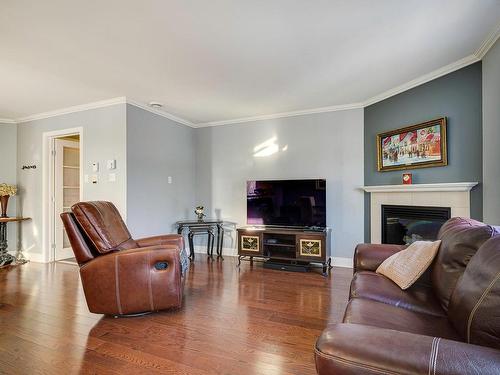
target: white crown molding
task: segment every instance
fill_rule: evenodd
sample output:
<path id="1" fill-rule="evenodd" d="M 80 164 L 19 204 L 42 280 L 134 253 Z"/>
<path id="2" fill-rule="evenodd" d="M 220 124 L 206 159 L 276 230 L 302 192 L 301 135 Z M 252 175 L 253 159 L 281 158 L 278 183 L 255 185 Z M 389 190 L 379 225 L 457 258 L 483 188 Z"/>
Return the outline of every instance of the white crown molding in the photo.
<path id="1" fill-rule="evenodd" d="M 195 125 L 196 128 L 216 126 L 257 121 L 275 119 L 279 118 L 290 117 L 322 113 L 356 109 L 363 108 L 363 103 L 354 103 L 352 104 L 340 105 L 310 109 L 287 112 L 278 113 L 266 115 L 262 115 L 226 120 L 209 122 L 203 123 L 199 123 Z"/>
<path id="2" fill-rule="evenodd" d="M 495 27 L 491 33 L 483 42 L 479 48 L 475 51 L 474 55 L 475 55 L 480 59 L 482 59 L 486 54 L 493 46 L 500 36 L 500 21 Z"/>
<path id="3" fill-rule="evenodd" d="M 126 103 L 126 97 L 118 97 L 111 99 L 93 102 L 85 104 L 68 107 L 52 111 L 50 111 L 16 119 L 14 121 L 17 123 L 23 123 L 38 120 L 44 119 L 57 116 L 99 108 L 105 107 L 117 104 L 122 104 Z"/>
<path id="4" fill-rule="evenodd" d="M 164 111 L 157 109 L 151 107 L 146 104 L 143 104 L 139 102 L 129 99 L 126 100 L 126 103 L 142 109 L 158 115 L 169 119 L 173 121 L 193 128 L 197 126 L 196 125 L 192 123 L 192 122 Z"/>
<path id="5" fill-rule="evenodd" d="M 5 124 L 16 124 L 16 121 L 12 119 L 8 119 L 0 118 L 0 125 Z"/>
<path id="6" fill-rule="evenodd" d="M 441 192 L 445 191 L 452 192 L 460 191 L 465 192 L 470 191 L 474 186 L 478 185 L 478 182 L 460 182 L 456 183 L 442 183 L 420 184 L 398 185 L 365 186 L 361 187 L 365 192 L 374 193 L 399 192 Z"/>
<path id="7" fill-rule="evenodd" d="M 362 102 L 342 105 L 338 105 L 286 112 L 217 121 L 201 123 L 195 123 L 164 111 L 152 108 L 145 104 L 140 103 L 136 101 L 121 97 L 84 104 L 42 113 L 16 119 L 0 119 L 0 123 L 10 124 L 27 122 L 91 109 L 100 108 L 116 104 L 128 103 L 142 109 L 164 117 L 181 124 L 194 128 L 198 128 L 242 123 L 313 114 L 356 109 L 363 108 L 381 101 L 460 69 L 472 64 L 481 60 L 496 42 L 500 36 L 500 23 L 498 23 L 493 30 L 474 53 L 459 60 L 391 89 L 374 96 Z"/>
<path id="8" fill-rule="evenodd" d="M 426 74 L 408 82 L 379 94 L 367 100 L 363 103 L 365 108 L 366 107 L 376 103 L 396 95 L 426 83 L 450 73 L 472 64 L 480 60 L 478 57 L 473 54 Z"/>

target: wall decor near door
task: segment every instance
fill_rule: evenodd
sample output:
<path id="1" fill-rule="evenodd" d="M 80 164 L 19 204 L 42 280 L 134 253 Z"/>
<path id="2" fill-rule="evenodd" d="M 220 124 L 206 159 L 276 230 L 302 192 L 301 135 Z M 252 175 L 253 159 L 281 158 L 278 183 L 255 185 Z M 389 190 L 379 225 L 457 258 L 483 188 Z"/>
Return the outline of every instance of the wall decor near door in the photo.
<path id="1" fill-rule="evenodd" d="M 418 124 L 397 129 L 378 134 L 376 139 L 377 143 L 378 163 L 377 162 L 378 171 L 383 171 L 409 169 L 440 166 L 447 166 L 446 117 L 436 119 Z"/>

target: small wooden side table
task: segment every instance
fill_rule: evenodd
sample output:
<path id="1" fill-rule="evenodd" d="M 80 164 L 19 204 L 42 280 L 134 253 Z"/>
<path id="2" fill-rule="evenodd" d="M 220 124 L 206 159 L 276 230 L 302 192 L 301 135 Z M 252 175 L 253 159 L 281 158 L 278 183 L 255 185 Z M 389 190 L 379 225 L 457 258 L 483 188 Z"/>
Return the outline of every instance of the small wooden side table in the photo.
<path id="1" fill-rule="evenodd" d="M 182 234 L 185 227 L 188 229 L 188 241 L 190 252 L 190 259 L 194 260 L 195 256 L 193 238 L 195 234 L 201 233 L 205 233 L 208 235 L 207 248 L 207 254 L 211 258 L 213 257 L 214 233 L 214 228 L 216 231 L 217 243 L 216 247 L 217 257 L 223 259 L 222 253 L 224 237 L 224 226 L 227 222 L 217 219 L 206 219 L 201 221 L 195 220 L 184 220 L 176 222 L 178 234 Z"/>
<path id="2" fill-rule="evenodd" d="M 18 217 L 0 217 L 0 267 L 3 266 L 8 265 L 15 261 L 21 263 L 25 263 L 27 262 L 21 252 L 17 251 L 17 257 L 10 255 L 7 250 L 8 245 L 7 240 L 7 223 L 12 222 L 19 222 L 27 220 L 30 220 L 30 218 Z"/>

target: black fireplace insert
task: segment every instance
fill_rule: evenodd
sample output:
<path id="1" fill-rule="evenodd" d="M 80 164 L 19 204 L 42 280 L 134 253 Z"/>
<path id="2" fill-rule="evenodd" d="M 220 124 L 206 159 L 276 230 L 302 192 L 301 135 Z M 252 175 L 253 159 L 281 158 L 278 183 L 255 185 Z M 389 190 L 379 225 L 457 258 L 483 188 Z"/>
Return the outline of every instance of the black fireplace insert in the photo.
<path id="1" fill-rule="evenodd" d="M 436 240 L 440 227 L 450 218 L 451 210 L 449 207 L 436 207 L 416 206 L 394 205 L 382 205 L 382 243 L 391 244 L 409 244 L 421 240 Z"/>

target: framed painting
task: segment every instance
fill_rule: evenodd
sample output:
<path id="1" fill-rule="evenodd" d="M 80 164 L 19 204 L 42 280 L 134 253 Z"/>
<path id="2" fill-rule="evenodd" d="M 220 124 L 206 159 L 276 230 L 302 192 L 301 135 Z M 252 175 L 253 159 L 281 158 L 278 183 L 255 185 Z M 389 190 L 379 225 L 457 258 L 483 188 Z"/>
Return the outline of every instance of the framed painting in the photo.
<path id="1" fill-rule="evenodd" d="M 377 137 L 377 151 L 378 155 L 377 160 L 378 171 L 384 171 L 408 169 L 441 166 L 447 166 L 446 118 L 444 117 L 422 123 L 378 134 Z"/>

